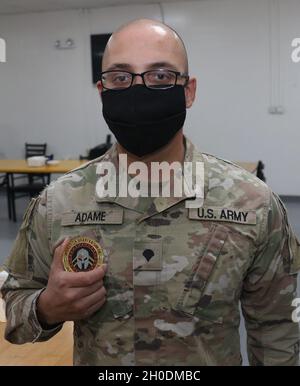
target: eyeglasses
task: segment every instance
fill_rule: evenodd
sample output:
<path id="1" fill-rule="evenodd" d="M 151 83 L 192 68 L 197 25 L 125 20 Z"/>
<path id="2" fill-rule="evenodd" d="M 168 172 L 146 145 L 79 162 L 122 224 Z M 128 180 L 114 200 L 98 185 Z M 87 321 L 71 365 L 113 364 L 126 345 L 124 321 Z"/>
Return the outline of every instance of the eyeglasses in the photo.
<path id="1" fill-rule="evenodd" d="M 188 83 L 189 77 L 187 74 L 171 70 L 161 69 L 146 71 L 141 74 L 124 71 L 114 70 L 102 72 L 100 80 L 104 89 L 113 90 L 122 90 L 130 88 L 132 85 L 135 77 L 138 76 L 142 77 L 143 82 L 146 87 L 150 89 L 166 89 L 171 88 L 175 86 L 179 80 L 184 83 L 179 83 L 185 87 Z"/>

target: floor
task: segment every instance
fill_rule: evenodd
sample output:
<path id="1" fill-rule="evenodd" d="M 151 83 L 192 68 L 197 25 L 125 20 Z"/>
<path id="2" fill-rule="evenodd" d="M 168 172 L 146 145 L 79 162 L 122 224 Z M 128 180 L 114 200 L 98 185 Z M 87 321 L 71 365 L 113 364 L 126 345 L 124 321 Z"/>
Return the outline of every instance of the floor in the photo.
<path id="1" fill-rule="evenodd" d="M 0 323 L 0 341 L 2 356 L 0 353 L 0 365 L 9 364 L 20 365 L 24 364 L 37 363 L 46 365 L 49 364 L 70 364 L 71 360 L 72 334 L 70 325 L 66 325 L 63 330 L 55 339 L 48 342 L 34 345 L 15 346 L 3 341 L 3 335 L 4 323 Z M 14 223 L 8 220 L 7 208 L 5 195 L 0 192 L 0 266 L 8 255 L 21 223 L 22 215 L 29 201 L 24 198 L 17 200 L 17 212 L 18 222 Z M 300 198 L 290 197 L 282 197 L 287 208 L 290 221 L 297 235 L 300 237 Z M 246 336 L 243 319 L 240 328 L 241 348 L 243 359 L 243 364 L 248 365 L 246 350 Z M 45 362 L 35 358 L 43 358 L 50 358 Z M 59 356 L 53 353 L 60 352 Z M 298 292 L 300 287 L 298 282 Z"/>
<path id="2" fill-rule="evenodd" d="M 19 228 L 21 224 L 22 216 L 27 206 L 28 202 L 29 202 L 27 198 L 21 198 L 17 200 L 16 208 L 17 212 L 17 216 L 18 222 L 16 223 L 8 220 L 8 216 L 6 196 L 1 192 L 0 195 L 0 267 L 3 262 L 10 252 L 12 244 L 17 234 Z"/>
<path id="3" fill-rule="evenodd" d="M 0 366 L 11 366 L 16 365 L 29 366 L 33 366 L 37 365 L 42 366 L 65 366 L 72 365 L 73 359 L 73 339 L 72 335 L 73 327 L 73 323 L 69 322 L 65 323 L 63 328 L 60 332 L 47 342 L 35 343 L 34 345 L 30 343 L 22 345 L 13 345 L 3 339 L 5 326 L 5 323 L 0 321 Z"/>

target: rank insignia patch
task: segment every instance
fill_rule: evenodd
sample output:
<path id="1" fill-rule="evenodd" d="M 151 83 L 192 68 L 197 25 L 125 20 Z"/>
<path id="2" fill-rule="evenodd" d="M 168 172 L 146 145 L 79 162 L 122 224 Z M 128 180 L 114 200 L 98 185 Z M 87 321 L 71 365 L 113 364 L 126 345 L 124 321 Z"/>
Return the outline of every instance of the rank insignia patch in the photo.
<path id="1" fill-rule="evenodd" d="M 90 238 L 86 237 L 77 237 L 70 240 L 67 244 L 65 249 L 63 253 L 63 264 L 66 271 L 73 272 L 83 272 L 90 271 L 99 266 L 103 265 L 103 251 L 101 247 L 97 242 Z"/>

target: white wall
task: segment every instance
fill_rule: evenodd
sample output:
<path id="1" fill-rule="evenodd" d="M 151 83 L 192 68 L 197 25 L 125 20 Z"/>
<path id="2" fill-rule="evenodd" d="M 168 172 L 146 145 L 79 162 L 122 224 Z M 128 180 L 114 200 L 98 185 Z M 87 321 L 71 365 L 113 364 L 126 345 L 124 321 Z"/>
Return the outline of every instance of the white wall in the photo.
<path id="1" fill-rule="evenodd" d="M 90 42 L 90 34 L 111 32 L 123 23 L 132 19 L 145 16 L 155 18 L 160 18 L 159 6 L 136 6 L 112 7 L 89 11 L 78 10 L 9 16 L 0 16 L 0 36 L 6 40 L 7 48 L 7 63 L 0 66 L 0 156 L 10 158 L 23 156 L 25 141 L 34 142 L 48 142 L 50 152 L 54 152 L 56 157 L 78 157 L 80 153 L 85 153 L 86 149 L 101 143 L 105 140 L 108 130 L 102 117 L 100 99 L 96 87 L 92 85 Z M 68 50 L 56 50 L 53 43 L 58 39 L 66 39 L 70 37 L 75 40 L 76 48 Z"/>
<path id="2" fill-rule="evenodd" d="M 187 123 L 186 131 L 194 141 L 203 149 L 231 160 L 249 160 L 262 159 L 266 165 L 266 175 L 270 186 L 280 194 L 300 195 L 300 178 L 299 174 L 300 158 L 299 144 L 300 139 L 300 65 L 291 61 L 291 43 L 294 37 L 300 36 L 300 0 L 294 0 L 219 0 L 206 1 L 175 4 L 166 6 L 166 22 L 171 24 L 183 37 L 187 43 L 190 56 L 191 70 L 198 78 L 198 98 Z M 282 104 L 286 111 L 285 115 L 271 115 L 267 113 L 270 104 Z M 273 19 L 270 26 L 269 15 Z"/>
<path id="3" fill-rule="evenodd" d="M 198 78 L 198 98 L 188 115 L 185 131 L 200 149 L 231 160 L 253 160 L 262 159 L 266 165 L 266 173 L 269 185 L 280 194 L 300 195 L 300 181 L 298 170 L 300 164 L 299 139 L 300 65 L 291 62 L 291 40 L 300 35 L 300 0 L 203 0 L 163 4 L 165 21 L 177 30 L 186 42 L 190 59 L 190 72 Z M 0 65 L 0 157 L 21 157 L 25 141 L 48 142 L 50 152 L 54 152 L 57 157 L 76 157 L 93 145 L 103 142 L 108 131 L 101 115 L 101 106 L 97 91 L 91 81 L 90 34 L 110 32 L 124 22 L 139 17 L 161 18 L 159 5 L 132 5 L 85 11 L 70 11 L 8 16 L 0 16 L 0 36 L 7 40 L 7 63 Z M 55 39 L 74 38 L 77 49 L 60 51 L 53 48 Z M 285 115 L 269 115 L 268 110 L 270 104 L 282 104 L 285 109 Z"/>

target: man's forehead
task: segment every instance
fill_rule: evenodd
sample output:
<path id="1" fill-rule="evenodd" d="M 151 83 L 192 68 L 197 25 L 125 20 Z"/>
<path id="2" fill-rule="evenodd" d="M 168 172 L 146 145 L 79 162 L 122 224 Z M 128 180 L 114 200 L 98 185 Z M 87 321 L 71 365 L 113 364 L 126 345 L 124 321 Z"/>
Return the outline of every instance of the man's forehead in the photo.
<path id="1" fill-rule="evenodd" d="M 169 40 L 162 41 L 162 39 L 149 40 L 148 43 L 145 39 L 142 41 L 132 43 L 131 39 L 127 40 L 123 39 L 124 40 L 112 41 L 106 52 L 105 59 L 103 64 L 111 69 L 115 67 L 125 69 L 136 64 L 139 59 L 143 62 L 144 66 L 150 69 L 160 67 L 173 67 L 177 65 L 182 53 L 181 49 L 172 42 L 168 41 Z"/>
<path id="2" fill-rule="evenodd" d="M 176 48 L 180 48 L 180 44 L 172 35 L 168 34 L 161 34 L 153 31 L 145 30 L 141 30 L 138 34 L 138 31 L 132 30 L 127 30 L 112 36 L 107 45 L 108 52 L 115 55 L 121 53 L 131 50 L 142 50 L 146 49 L 150 51 L 159 49 L 164 50 L 175 50 Z"/>
<path id="3" fill-rule="evenodd" d="M 118 68 L 132 67 L 141 65 L 145 68 L 160 67 L 176 68 L 183 66 L 185 71 L 187 70 L 187 60 L 185 48 L 182 41 L 176 33 L 176 32 L 160 23 L 146 21 L 146 22 L 139 21 L 128 25 L 114 33 L 109 40 L 103 58 L 103 70 L 117 68 L 116 64 L 121 64 Z M 157 62 L 167 63 L 167 65 L 157 66 Z"/>

